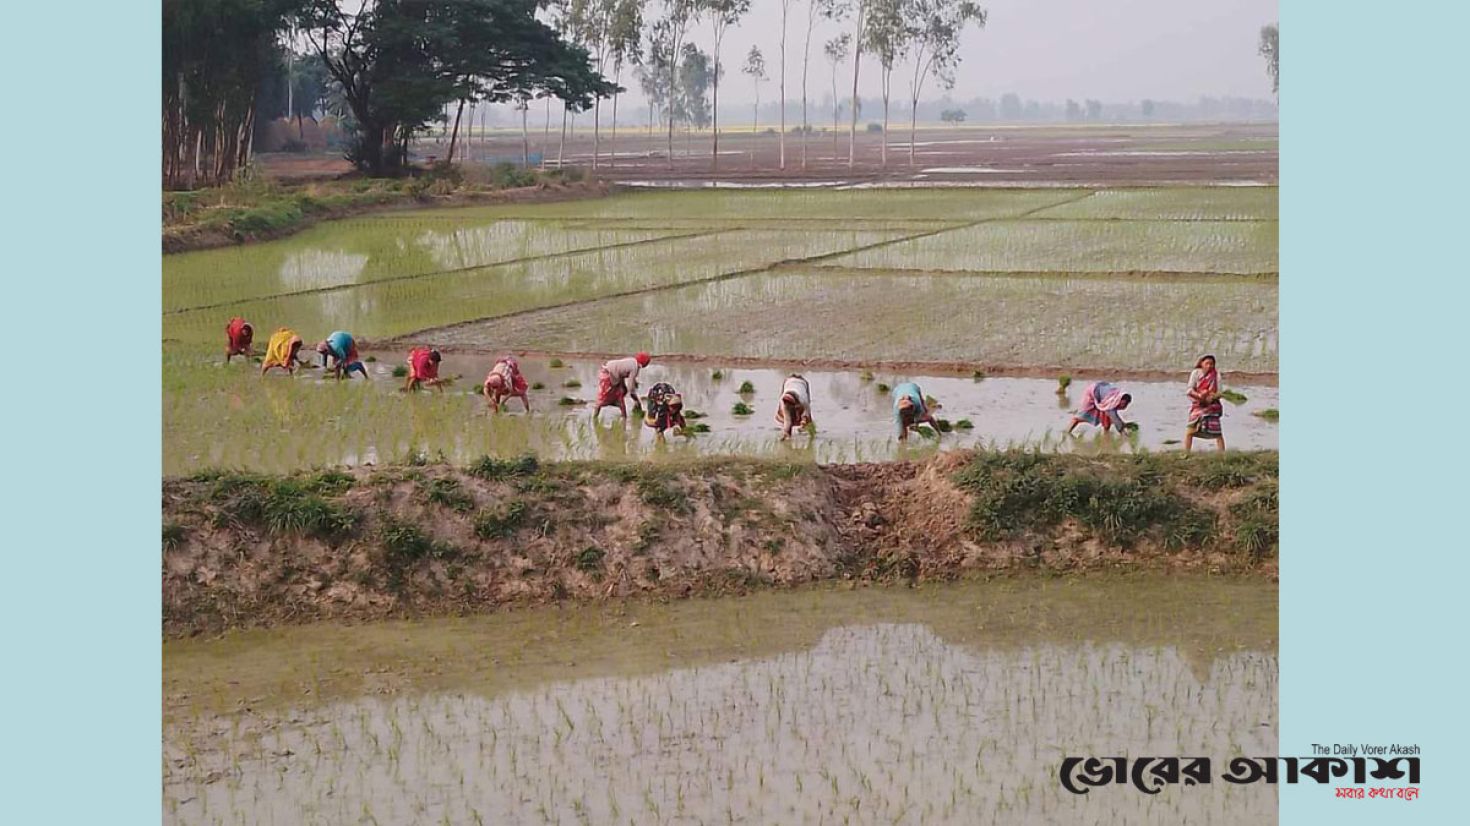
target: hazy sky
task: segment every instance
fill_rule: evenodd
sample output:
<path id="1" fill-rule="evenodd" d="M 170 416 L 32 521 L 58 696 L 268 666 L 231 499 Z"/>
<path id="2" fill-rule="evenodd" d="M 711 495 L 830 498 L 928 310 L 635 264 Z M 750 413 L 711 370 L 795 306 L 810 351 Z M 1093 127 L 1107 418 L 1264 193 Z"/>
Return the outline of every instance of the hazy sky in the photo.
<path id="1" fill-rule="evenodd" d="M 990 13 L 985 30 L 969 29 L 962 42 L 962 61 L 953 95 L 957 100 L 978 96 L 996 98 L 1011 90 L 1026 98 L 1055 101 L 1092 98 L 1111 103 L 1147 99 L 1191 101 L 1203 95 L 1270 99 L 1270 82 L 1256 49 L 1261 26 L 1277 20 L 1277 1 L 1271 0 L 981 0 Z M 752 43 L 761 47 L 772 80 L 761 88 L 762 102 L 775 100 L 781 0 L 752 0 L 751 13 L 727 35 L 721 52 L 726 74 L 721 86 L 722 103 L 752 99 L 750 80 L 738 72 Z M 806 24 L 806 0 L 797 0 L 792 11 L 788 37 L 788 97 L 799 96 L 801 44 Z M 830 71 L 821 54 L 821 43 L 839 32 L 834 24 L 820 22 L 813 35 L 810 95 L 818 100 L 830 95 Z M 864 61 L 861 86 L 863 95 L 879 95 L 877 64 Z M 694 29 L 697 43 L 707 49 L 712 41 L 709 22 L 701 21 Z M 662 0 L 648 0 L 649 20 L 660 12 Z M 850 60 L 838 88 L 850 89 Z M 925 99 L 939 95 L 926 85 Z M 624 84 L 636 89 L 630 78 Z"/>

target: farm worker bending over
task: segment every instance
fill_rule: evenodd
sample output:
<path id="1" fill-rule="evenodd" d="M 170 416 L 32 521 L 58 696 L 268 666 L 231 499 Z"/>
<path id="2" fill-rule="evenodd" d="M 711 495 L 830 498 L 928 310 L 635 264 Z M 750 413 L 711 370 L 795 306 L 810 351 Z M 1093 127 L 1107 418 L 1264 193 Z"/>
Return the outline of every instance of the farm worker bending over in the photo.
<path id="1" fill-rule="evenodd" d="M 522 402 L 526 412 L 530 412 L 527 393 L 528 385 L 519 368 L 518 363 L 514 357 L 507 355 L 495 362 L 485 379 L 482 388 L 483 394 L 495 412 L 499 412 L 502 403 L 511 398 L 519 398 Z"/>
<path id="2" fill-rule="evenodd" d="M 359 357 L 355 341 L 352 335 L 344 331 L 335 331 L 317 345 L 316 350 L 321 356 L 322 367 L 326 368 L 330 358 L 333 375 L 339 379 L 350 376 L 354 372 L 360 372 L 364 378 L 368 378 L 367 372 Z"/>
<path id="3" fill-rule="evenodd" d="M 635 404 L 639 403 L 637 392 L 637 377 L 641 369 L 651 363 L 651 358 L 647 352 L 640 352 L 634 356 L 609 361 L 602 366 L 599 372 L 599 386 L 593 414 L 595 418 L 603 407 L 617 406 L 623 418 L 627 419 L 627 410 L 624 402 L 625 396 L 631 395 Z"/>
<path id="4" fill-rule="evenodd" d="M 1223 451 L 1225 447 L 1221 422 L 1223 411 L 1215 356 L 1205 355 L 1199 359 L 1188 380 L 1187 393 L 1191 403 L 1184 441 L 1184 453 L 1190 453 L 1195 436 L 1215 440 L 1218 450 Z"/>
<path id="5" fill-rule="evenodd" d="M 682 398 L 671 385 L 661 382 L 652 386 L 647 395 L 648 404 L 645 420 L 646 426 L 655 429 L 658 439 L 663 439 L 664 431 L 675 427 L 682 428 L 687 426 L 682 410 Z"/>
<path id="6" fill-rule="evenodd" d="M 228 323 L 226 329 L 227 338 L 226 351 L 226 362 L 229 363 L 233 356 L 240 355 L 248 358 L 253 355 L 253 327 L 241 317 L 234 317 Z"/>
<path id="7" fill-rule="evenodd" d="M 1120 414 L 1131 402 L 1131 396 L 1108 382 L 1095 382 L 1088 385 L 1085 389 L 1081 408 L 1075 412 L 1066 434 L 1071 435 L 1078 424 L 1085 423 L 1102 428 L 1105 432 L 1111 428 L 1123 434 L 1129 423 L 1123 420 Z"/>
<path id="8" fill-rule="evenodd" d="M 898 440 L 903 441 L 907 440 L 909 430 L 923 423 L 928 423 L 933 427 L 936 434 L 940 431 L 933 418 L 933 410 L 937 410 L 941 406 L 936 403 L 931 411 L 919 386 L 911 381 L 899 385 L 893 389 L 895 419 L 898 429 Z"/>
<path id="9" fill-rule="evenodd" d="M 810 387 L 808 381 L 800 374 L 793 374 L 784 381 L 775 417 L 776 422 L 783 427 L 782 440 L 789 439 L 794 428 L 807 426 L 812 423 L 811 411 Z"/>
<path id="10" fill-rule="evenodd" d="M 405 391 L 415 391 L 422 386 L 434 386 L 442 392 L 443 386 L 438 375 L 438 370 L 442 357 L 438 350 L 425 347 L 417 347 L 410 351 L 407 362 L 409 370 L 407 381 L 404 388 Z"/>
<path id="11" fill-rule="evenodd" d="M 290 329 L 281 327 L 269 339 L 265 356 L 262 362 L 261 375 L 265 375 L 269 369 L 278 367 L 285 370 L 290 374 L 294 374 L 294 370 L 299 361 L 299 353 L 304 341 Z"/>

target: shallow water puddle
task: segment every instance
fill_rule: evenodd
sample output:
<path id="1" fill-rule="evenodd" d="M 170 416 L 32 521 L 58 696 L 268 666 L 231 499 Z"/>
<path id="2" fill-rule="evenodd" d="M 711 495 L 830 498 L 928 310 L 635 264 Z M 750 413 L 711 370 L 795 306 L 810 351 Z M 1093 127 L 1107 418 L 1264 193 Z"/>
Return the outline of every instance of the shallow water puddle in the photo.
<path id="1" fill-rule="evenodd" d="M 1054 379 L 925 377 L 876 372 L 870 381 L 855 371 L 803 371 L 812 387 L 817 434 L 781 442 L 773 416 L 786 369 L 723 368 L 721 380 L 712 378 L 720 363 L 655 362 L 640 377 L 643 392 L 660 380 L 674 385 L 710 432 L 687 437 L 671 435 L 662 443 L 634 417 L 625 423 L 609 408 L 594 420 L 588 403 L 596 397 L 598 360 L 574 359 L 555 369 L 542 357 L 519 360 L 533 389 L 529 417 L 515 400 L 496 416 L 477 391 L 494 358 L 487 355 L 447 354 L 440 375 L 462 377 L 451 388 L 409 396 L 398 392 L 405 380 L 390 375 L 405 354 L 384 352 L 368 365 L 374 379 L 337 382 L 312 369 L 293 379 L 278 375 L 261 379 L 243 365 L 197 367 L 217 372 L 218 390 L 188 394 L 165 403 L 165 472 L 176 474 L 216 465 L 285 472 L 310 466 L 391 462 L 417 452 L 465 463 L 486 454 L 510 456 L 532 451 L 544 459 L 674 458 L 699 454 L 732 454 L 807 459 L 824 462 L 873 461 L 922 455 L 937 448 L 1025 445 L 1064 450 L 1111 451 L 1172 448 L 1169 442 L 1181 438 L 1188 407 L 1182 382 L 1120 382 L 1135 397 L 1126 417 L 1141 424 L 1136 437 L 1102 436 L 1084 425 L 1073 438 L 1062 434 L 1087 382 L 1075 381 L 1068 395 L 1058 395 Z M 953 422 L 968 418 L 974 426 L 930 440 L 914 435 L 906 446 L 896 442 L 890 394 L 879 388 L 912 379 L 943 404 L 939 416 Z M 1251 413 L 1279 406 L 1277 387 L 1238 386 L 1249 400 L 1241 406 L 1229 405 L 1224 426 L 1229 446 L 1236 449 L 1276 449 L 1278 426 Z M 738 402 L 754 409 L 749 416 L 732 412 Z M 749 381 L 754 393 L 738 392 Z M 581 402 L 562 406 L 562 398 Z"/>
<path id="2" fill-rule="evenodd" d="M 302 822 L 425 823 L 1058 823 L 1270 823 L 1276 819 L 1275 787 L 1218 783 L 1146 795 L 1125 787 L 1096 789 L 1085 798 L 1063 791 L 1055 776 L 1065 755 L 1202 755 L 1214 759 L 1274 753 L 1278 732 L 1276 651 L 1255 629 L 1274 626 L 1274 592 L 1265 584 L 1203 581 L 1141 587 L 1125 582 L 1046 586 L 981 583 L 849 593 L 793 593 L 631 608 L 619 619 L 598 608 L 551 609 L 474 619 L 283 632 L 167 646 L 163 798 L 166 823 Z M 246 711 L 213 712 L 204 696 L 215 686 L 227 696 L 232 659 L 266 659 L 282 687 L 329 673 L 363 671 L 360 689 L 329 702 L 257 696 Z M 1168 617 L 1139 597 L 1145 591 L 1166 602 L 1190 597 L 1198 607 Z M 415 691 L 411 671 L 454 674 L 441 687 Z M 363 661 L 378 645 L 400 660 L 381 668 Z M 410 682 L 379 697 L 382 678 Z M 1234 623 L 1215 620 L 1227 603 Z"/>

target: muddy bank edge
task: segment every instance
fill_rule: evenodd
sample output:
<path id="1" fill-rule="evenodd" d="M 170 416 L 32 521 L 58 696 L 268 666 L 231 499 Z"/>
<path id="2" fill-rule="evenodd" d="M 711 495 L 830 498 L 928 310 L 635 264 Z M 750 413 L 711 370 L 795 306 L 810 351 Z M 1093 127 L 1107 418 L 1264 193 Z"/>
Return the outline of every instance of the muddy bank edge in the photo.
<path id="1" fill-rule="evenodd" d="M 432 464 L 319 471 L 283 476 L 213 470 L 162 482 L 163 633 L 167 637 L 303 622 L 478 613 L 566 599 L 673 598 L 793 586 L 825 580 L 911 582 L 1002 572 L 1046 575 L 1118 568 L 1241 573 L 1273 581 L 1276 575 L 1278 458 L 1275 452 L 1183 456 L 1175 453 L 1090 457 L 1056 454 L 956 451 L 919 462 L 824 466 L 719 458 L 672 465 L 557 463 L 487 458 L 467 467 Z"/>

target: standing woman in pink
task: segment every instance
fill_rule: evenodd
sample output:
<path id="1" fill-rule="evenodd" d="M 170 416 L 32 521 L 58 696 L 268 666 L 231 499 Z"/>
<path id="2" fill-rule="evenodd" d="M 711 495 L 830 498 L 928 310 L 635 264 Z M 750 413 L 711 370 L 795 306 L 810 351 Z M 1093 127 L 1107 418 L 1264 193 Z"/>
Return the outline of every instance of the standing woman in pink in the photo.
<path id="1" fill-rule="evenodd" d="M 528 384 L 520 370 L 516 359 L 512 356 L 506 355 L 495 362 L 482 384 L 482 393 L 494 412 L 499 413 L 502 403 L 511 398 L 519 398 L 522 402 L 526 412 L 529 413 Z"/>
<path id="2" fill-rule="evenodd" d="M 599 372 L 599 386 L 593 414 L 594 420 L 603 407 L 616 406 L 620 411 L 622 418 L 628 417 L 624 398 L 631 395 L 635 405 L 640 404 L 637 392 L 637 377 L 641 369 L 648 366 L 652 359 L 647 352 L 640 352 L 633 356 L 609 361 L 602 366 Z"/>
<path id="3" fill-rule="evenodd" d="M 1183 444 L 1186 455 L 1191 451 L 1193 440 L 1197 437 L 1215 440 L 1218 451 L 1225 451 L 1225 444 L 1221 422 L 1223 411 L 1216 361 L 1214 355 L 1205 355 L 1199 359 L 1189 378 L 1187 392 L 1191 405 Z"/>

